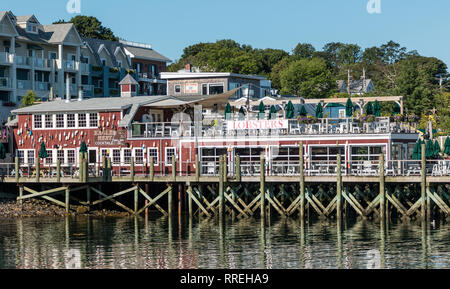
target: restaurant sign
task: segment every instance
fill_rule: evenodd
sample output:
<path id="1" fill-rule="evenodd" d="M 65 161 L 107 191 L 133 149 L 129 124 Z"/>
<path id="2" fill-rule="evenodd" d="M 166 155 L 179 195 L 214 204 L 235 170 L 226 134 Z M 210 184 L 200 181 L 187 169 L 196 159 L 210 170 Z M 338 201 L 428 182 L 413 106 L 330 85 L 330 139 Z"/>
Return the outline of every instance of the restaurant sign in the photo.
<path id="1" fill-rule="evenodd" d="M 259 129 L 288 129 L 289 124 L 288 120 L 278 119 L 280 120 L 259 120 L 237 121 L 228 121 L 227 124 L 227 131 L 236 130 Z"/>
<path id="2" fill-rule="evenodd" d="M 197 94 L 198 92 L 198 84 L 196 83 L 186 83 L 185 86 L 185 93 L 188 94 Z"/>
<path id="3" fill-rule="evenodd" d="M 124 145 L 125 142 L 127 137 L 127 132 L 124 130 L 105 130 L 103 131 L 99 130 L 94 132 L 94 145 L 97 146 L 107 146 L 105 145 L 112 146 L 119 146 Z"/>

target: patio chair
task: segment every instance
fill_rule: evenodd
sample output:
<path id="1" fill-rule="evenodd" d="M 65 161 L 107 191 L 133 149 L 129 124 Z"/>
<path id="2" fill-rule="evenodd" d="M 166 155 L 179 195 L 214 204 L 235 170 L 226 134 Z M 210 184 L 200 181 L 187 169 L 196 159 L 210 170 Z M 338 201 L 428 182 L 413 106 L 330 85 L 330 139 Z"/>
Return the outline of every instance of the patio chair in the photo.
<path id="1" fill-rule="evenodd" d="M 163 127 L 162 125 L 156 125 L 155 133 L 155 137 L 156 136 L 160 135 L 162 137 L 164 136 Z"/>

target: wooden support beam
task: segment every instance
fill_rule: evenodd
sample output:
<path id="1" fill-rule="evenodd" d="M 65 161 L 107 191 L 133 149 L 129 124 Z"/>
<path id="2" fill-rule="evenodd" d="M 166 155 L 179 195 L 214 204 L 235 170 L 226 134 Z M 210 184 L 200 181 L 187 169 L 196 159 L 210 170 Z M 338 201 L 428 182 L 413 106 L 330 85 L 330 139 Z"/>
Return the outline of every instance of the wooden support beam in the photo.
<path id="1" fill-rule="evenodd" d="M 394 195 L 386 194 L 386 197 L 389 202 L 396 208 L 398 212 L 405 216 L 407 215 L 407 210 L 401 203 Z"/>
<path id="2" fill-rule="evenodd" d="M 241 214 L 242 215 L 246 216 L 244 217 L 249 217 L 246 212 L 241 209 L 238 204 L 235 203 L 235 202 L 229 194 L 224 194 L 225 197 L 227 201 L 231 203 L 236 210 L 238 210 Z"/>
<path id="3" fill-rule="evenodd" d="M 139 194 L 139 190 L 140 190 L 139 186 L 136 186 L 134 190 L 134 211 L 137 216 L 138 210 Z M 134 176 L 133 177 L 134 179 Z"/>
<path id="4" fill-rule="evenodd" d="M 193 206 L 191 194 L 188 193 L 191 192 L 192 194 L 192 188 L 189 182 L 188 184 L 188 189 L 187 187 L 188 195 L 188 207 L 189 217 L 192 218 L 192 216 L 193 210 L 192 212 Z M 196 167 L 196 171 L 198 169 L 197 165 Z M 197 159 L 197 156 L 196 157 Z"/>
<path id="5" fill-rule="evenodd" d="M 66 190 L 68 188 L 66 187 L 61 187 L 44 191 L 40 192 L 37 192 L 26 187 L 23 187 L 24 190 L 31 193 L 32 194 L 27 195 L 23 195 L 23 196 L 18 198 L 18 200 L 22 200 L 32 198 L 39 197 L 54 193 Z"/>
<path id="6" fill-rule="evenodd" d="M 139 187 L 139 191 L 148 201 L 148 202 L 144 207 L 139 210 L 138 209 L 137 215 L 141 214 L 143 212 L 149 208 L 150 206 L 154 205 L 164 216 L 168 216 L 168 213 L 159 206 L 156 202 L 170 191 L 172 190 L 172 187 L 168 187 L 167 189 L 162 192 L 156 197 L 153 199 L 145 192 L 140 188 Z"/>
<path id="7" fill-rule="evenodd" d="M 177 169 L 176 165 L 177 163 L 174 155 L 172 158 L 172 181 L 175 182 L 176 182 L 176 177 Z"/>
<path id="8" fill-rule="evenodd" d="M 88 161 L 87 156 L 83 159 L 83 182 L 86 183 L 88 182 L 89 176 L 89 165 Z"/>
<path id="9" fill-rule="evenodd" d="M 200 174 L 201 170 L 200 165 L 198 154 L 196 154 L 195 157 L 195 179 L 197 183 L 199 182 L 200 178 Z"/>
<path id="10" fill-rule="evenodd" d="M 364 210 L 360 204 L 355 200 L 357 202 L 355 202 L 351 199 L 347 193 L 344 193 L 343 196 L 344 198 L 353 208 L 361 217 L 365 218 Z"/>
<path id="11" fill-rule="evenodd" d="M 65 192 L 65 208 L 66 214 L 69 214 L 70 210 L 70 191 L 69 187 L 66 187 Z"/>
<path id="12" fill-rule="evenodd" d="M 35 170 L 36 176 L 36 183 L 39 183 L 40 181 L 40 160 L 38 156 L 35 160 L 35 166 L 36 172 Z"/>
<path id="13" fill-rule="evenodd" d="M 135 212 L 121 203 L 115 200 L 114 201 L 115 196 L 108 196 L 99 190 L 93 187 L 90 189 L 96 193 L 103 197 L 103 199 L 93 202 L 93 205 L 95 205 L 103 202 L 108 200 L 109 201 L 113 203 L 122 208 L 128 212 L 132 214 Z M 131 188 L 132 191 L 135 188 Z M 131 189 L 127 190 L 130 191 L 130 190 Z M 122 194 L 124 194 L 123 191 Z"/>
<path id="14" fill-rule="evenodd" d="M 220 156 L 219 159 L 219 217 L 222 218 L 224 217 L 225 208 L 224 207 L 225 203 L 224 202 L 224 163 L 223 156 Z"/>
<path id="15" fill-rule="evenodd" d="M 314 201 L 310 198 L 309 194 L 305 194 L 306 199 L 313 209 L 318 213 L 320 217 L 325 217 L 324 213 L 320 209 Z"/>
<path id="16" fill-rule="evenodd" d="M 380 216 L 382 221 L 384 221 L 386 216 L 385 217 L 386 200 L 385 181 L 384 154 L 382 153 L 379 157 L 379 164 L 380 168 L 379 169 L 380 173 L 379 180 L 379 184 L 380 204 Z"/>
<path id="17" fill-rule="evenodd" d="M 426 148 L 425 144 L 422 144 L 421 159 L 421 216 L 423 220 L 426 216 L 426 152 Z"/>
<path id="18" fill-rule="evenodd" d="M 281 216 L 285 217 L 286 215 L 286 214 L 285 210 L 284 210 L 278 206 L 277 202 L 273 200 L 267 192 L 266 193 L 265 198 L 280 215 Z"/>
<path id="19" fill-rule="evenodd" d="M 22 210 L 23 208 L 23 201 L 22 197 L 23 197 L 24 186 L 20 185 L 19 188 L 19 196 L 18 198 L 20 207 L 21 207 Z"/>
<path id="20" fill-rule="evenodd" d="M 299 166 L 300 178 L 300 204 L 300 218 L 303 220 L 305 216 L 305 188 L 304 169 L 304 153 L 303 142 L 300 142 L 300 151 L 299 156 L 300 162 Z"/>
<path id="21" fill-rule="evenodd" d="M 261 201 L 260 214 L 262 219 L 264 220 L 265 218 L 265 198 L 266 194 L 265 183 L 265 162 L 264 157 L 262 154 L 260 157 L 260 187 Z"/>
<path id="22" fill-rule="evenodd" d="M 152 157 L 150 157 L 150 169 L 149 178 L 152 183 L 154 180 L 154 158 Z"/>
<path id="23" fill-rule="evenodd" d="M 79 154 L 78 170 L 79 176 L 79 182 L 82 183 L 83 183 L 84 179 L 84 175 L 83 177 L 84 171 L 84 165 L 83 158 L 84 160 L 84 155 L 81 151 Z"/>
<path id="24" fill-rule="evenodd" d="M 374 209 L 378 204 L 379 206 L 380 197 L 379 193 L 376 198 L 371 202 L 365 210 L 365 214 L 366 216 L 370 214 Z"/>
<path id="25" fill-rule="evenodd" d="M 57 161 L 56 166 L 57 164 L 56 171 L 56 183 L 60 183 L 61 175 L 61 162 L 58 158 Z"/>
<path id="26" fill-rule="evenodd" d="M 340 219 L 342 218 L 342 181 L 341 160 L 341 156 L 339 153 L 337 156 L 337 195 L 336 210 L 337 218 Z"/>
<path id="27" fill-rule="evenodd" d="M 417 202 L 413 204 L 407 212 L 406 215 L 409 216 L 410 216 L 420 208 L 421 208 L 423 201 L 422 203 L 422 198 L 420 198 Z"/>
<path id="28" fill-rule="evenodd" d="M 193 195 L 192 191 L 188 190 L 188 193 L 192 199 L 203 212 L 203 213 L 209 217 L 211 217 L 211 215 L 208 211 L 208 210 L 204 208 L 200 201 Z"/>
<path id="29" fill-rule="evenodd" d="M 449 214 L 450 210 L 449 206 L 435 193 L 433 193 L 430 191 L 427 192 L 429 198 L 430 198 L 447 216 Z"/>
<path id="30" fill-rule="evenodd" d="M 20 172 L 19 157 L 15 157 L 15 182 L 18 183 L 19 181 L 20 176 Z"/>
<path id="31" fill-rule="evenodd" d="M 335 196 L 325 209 L 324 211 L 324 215 L 329 216 L 334 209 L 336 208 L 337 200 L 337 196 Z"/>
<path id="32" fill-rule="evenodd" d="M 105 198 L 103 198 L 101 199 L 93 202 L 92 204 L 95 205 L 97 205 L 106 201 L 108 201 L 113 200 L 113 199 L 130 192 L 135 190 L 138 187 L 134 186 L 133 187 L 108 196 L 104 194 L 98 190 L 92 187 L 92 191 L 93 190 L 98 194 L 99 194 Z M 132 211 L 133 213 L 135 212 L 133 211 Z"/>
<path id="33" fill-rule="evenodd" d="M 241 182 L 241 166 L 240 157 L 239 155 L 235 157 L 235 164 L 236 180 L 237 182 Z"/>
<path id="34" fill-rule="evenodd" d="M 133 182 L 134 182 L 135 176 L 135 164 L 134 157 L 131 157 L 130 160 L 130 181 Z"/>
<path id="35" fill-rule="evenodd" d="M 170 186 L 170 190 L 167 192 L 168 198 L 168 214 L 169 218 L 173 216 L 173 191 L 172 186 Z M 174 170 L 177 168 L 173 167 L 172 166 L 172 170 Z M 173 160 L 172 165 L 174 162 Z"/>

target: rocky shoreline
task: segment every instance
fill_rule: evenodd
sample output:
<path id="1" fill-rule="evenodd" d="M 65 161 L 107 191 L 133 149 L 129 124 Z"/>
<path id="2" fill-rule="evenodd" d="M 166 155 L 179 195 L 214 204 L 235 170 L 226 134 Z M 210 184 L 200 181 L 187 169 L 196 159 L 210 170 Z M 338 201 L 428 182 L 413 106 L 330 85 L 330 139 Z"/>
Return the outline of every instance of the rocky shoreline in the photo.
<path id="1" fill-rule="evenodd" d="M 24 200 L 22 209 L 17 201 L 0 201 L 0 219 L 15 218 L 47 217 L 64 217 L 67 215 L 64 208 L 47 202 L 42 200 Z M 113 211 L 104 209 L 105 210 L 97 210 L 88 212 L 86 207 L 79 206 L 75 208 L 77 210 L 69 212 L 69 216 L 87 216 L 110 217 L 126 217 L 131 215 L 126 212 Z"/>

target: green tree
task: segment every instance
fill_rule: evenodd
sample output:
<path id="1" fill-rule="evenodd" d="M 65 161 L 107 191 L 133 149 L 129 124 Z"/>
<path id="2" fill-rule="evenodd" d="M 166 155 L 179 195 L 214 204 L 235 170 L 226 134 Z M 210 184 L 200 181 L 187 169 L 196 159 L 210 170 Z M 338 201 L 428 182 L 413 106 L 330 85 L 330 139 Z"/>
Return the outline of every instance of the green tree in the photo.
<path id="1" fill-rule="evenodd" d="M 328 97 L 335 87 L 335 83 L 330 70 L 326 62 L 323 59 L 316 58 L 309 60 L 307 59 L 303 59 L 292 62 L 281 74 L 281 83 L 283 88 L 282 92 L 288 94 L 293 94 L 307 98 L 315 98 Z"/>
<path id="2" fill-rule="evenodd" d="M 22 98 L 20 107 L 25 107 L 33 105 L 36 101 L 36 93 L 34 91 L 30 90 L 29 90 L 26 95 Z"/>
<path id="3" fill-rule="evenodd" d="M 117 41 L 120 39 L 115 36 L 111 29 L 103 26 L 101 21 L 100 21 L 95 17 L 91 16 L 87 16 L 77 15 L 67 22 L 61 20 L 54 22 L 54 24 L 69 23 L 73 23 L 81 37 L 100 39 L 104 40 Z"/>
<path id="4" fill-rule="evenodd" d="M 293 50 L 293 55 L 301 59 L 307 58 L 305 59 L 311 59 L 314 55 L 316 51 L 316 50 L 313 45 L 306 43 L 299 43 Z"/>

